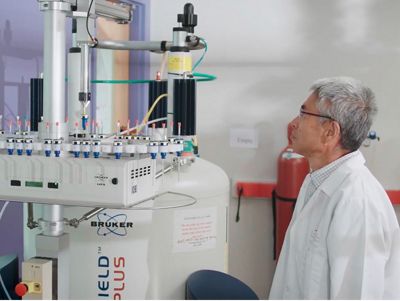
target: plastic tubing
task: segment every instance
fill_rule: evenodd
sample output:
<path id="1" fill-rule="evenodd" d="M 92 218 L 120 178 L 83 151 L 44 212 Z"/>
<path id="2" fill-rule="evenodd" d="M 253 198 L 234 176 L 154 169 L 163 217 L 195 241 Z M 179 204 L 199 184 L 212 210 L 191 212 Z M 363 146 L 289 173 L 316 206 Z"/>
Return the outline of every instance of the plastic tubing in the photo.
<path id="1" fill-rule="evenodd" d="M 7 288 L 6 288 L 3 280 L 1 274 L 0 277 L 0 283 L 4 292 L 5 292 L 6 296 L 8 299 L 8 300 L 12 300 L 12 299 L 8 291 L 7 292 Z"/>
<path id="2" fill-rule="evenodd" d="M 208 50 L 207 42 L 202 38 L 200 38 L 200 42 L 201 41 L 203 42 L 205 46 L 204 51 L 202 55 L 194 65 L 192 69 L 192 72 L 194 72 L 196 68 L 200 65 L 204 58 Z"/>
<path id="3" fill-rule="evenodd" d="M 156 106 L 160 101 L 160 100 L 169 96 L 167 95 L 169 94 L 165 93 L 157 97 L 157 98 L 154 102 L 151 107 L 146 114 L 144 118 L 140 127 L 139 126 L 139 130 L 140 132 L 141 128 L 145 126 L 151 114 Z"/>
<path id="4" fill-rule="evenodd" d="M 143 84 L 152 82 L 154 80 L 92 80 L 91 83 L 98 84 Z M 197 81 L 201 82 L 204 81 L 212 81 L 218 78 L 214 75 L 202 73 L 193 73 L 193 75 Z"/>
<path id="5" fill-rule="evenodd" d="M 4 203 L 2 208 L 0 212 L 0 222 L 1 220 L 5 210 L 7 207 L 9 203 L 9 201 L 8 201 Z"/>
<path id="6" fill-rule="evenodd" d="M 196 81 L 202 82 L 203 81 L 212 81 L 217 79 L 217 76 L 209 74 L 201 73 L 193 73 L 194 78 L 195 76 Z"/>
<path id="7" fill-rule="evenodd" d="M 169 95 L 166 93 L 163 94 L 159 95 L 154 102 L 151 107 L 146 114 L 141 123 L 141 124 L 136 127 L 132 128 L 121 133 L 119 134 L 123 134 L 127 132 L 131 132 L 131 130 L 136 129 L 139 133 L 141 129 L 148 124 L 148 120 L 151 114 L 156 106 L 160 101 L 162 99 L 167 97 Z M 155 121 L 151 122 L 154 123 Z M 106 137 L 109 138 L 111 137 Z M 112 136 L 114 136 L 113 134 Z"/>
<path id="8" fill-rule="evenodd" d="M 197 203 L 198 199 L 193 196 L 178 192 L 168 191 L 157 194 L 156 194 L 149 198 L 143 200 L 139 202 L 131 207 L 127 208 L 124 209 L 129 210 L 159 210 L 168 209 L 179 208 L 193 205 Z M 166 206 L 160 207 L 162 206 L 156 207 L 136 207 L 136 206 L 149 201 L 154 200 L 158 197 L 162 196 L 167 194 L 171 194 L 174 195 L 183 196 L 188 198 L 192 200 L 182 205 L 174 205 Z"/>
<path id="9" fill-rule="evenodd" d="M 128 134 L 134 130 L 136 130 L 140 128 L 141 127 L 141 123 L 140 125 L 136 126 L 119 133 L 119 135 L 121 135 Z M 167 120 L 167 118 L 165 117 L 161 118 L 160 118 L 153 120 L 150 121 L 145 124 L 146 126 L 158 122 Z M 118 134 L 116 133 L 113 134 L 105 138 L 106 141 L 110 140 L 112 138 Z"/>

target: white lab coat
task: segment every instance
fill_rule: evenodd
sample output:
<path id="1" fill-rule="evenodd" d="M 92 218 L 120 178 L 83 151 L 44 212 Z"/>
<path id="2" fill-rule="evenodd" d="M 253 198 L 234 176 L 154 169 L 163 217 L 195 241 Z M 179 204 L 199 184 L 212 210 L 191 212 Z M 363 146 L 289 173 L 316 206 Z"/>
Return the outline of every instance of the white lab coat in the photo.
<path id="1" fill-rule="evenodd" d="M 300 191 L 293 217 L 286 234 L 270 293 L 270 299 L 400 299 L 400 234 L 399 225 L 393 208 L 384 189 L 364 165 L 365 159 L 358 150 L 356 155 L 348 159 L 323 182 L 306 204 L 304 198 L 310 177 L 307 176 Z"/>

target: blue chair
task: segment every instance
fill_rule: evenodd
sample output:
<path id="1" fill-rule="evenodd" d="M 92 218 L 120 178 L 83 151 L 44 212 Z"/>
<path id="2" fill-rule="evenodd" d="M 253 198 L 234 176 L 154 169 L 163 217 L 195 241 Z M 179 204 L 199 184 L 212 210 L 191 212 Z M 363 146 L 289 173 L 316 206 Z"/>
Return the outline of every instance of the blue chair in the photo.
<path id="1" fill-rule="evenodd" d="M 222 272 L 211 270 L 200 270 L 191 274 L 188 278 L 186 284 L 186 299 L 189 300 L 257 300 L 259 299 L 252 289 L 238 279 Z"/>

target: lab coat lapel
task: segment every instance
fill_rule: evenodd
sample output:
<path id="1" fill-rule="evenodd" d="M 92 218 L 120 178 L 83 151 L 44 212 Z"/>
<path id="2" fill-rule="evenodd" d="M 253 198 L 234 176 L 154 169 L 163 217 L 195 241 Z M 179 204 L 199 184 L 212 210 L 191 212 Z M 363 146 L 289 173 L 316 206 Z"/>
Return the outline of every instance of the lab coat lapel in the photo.
<path id="1" fill-rule="evenodd" d="M 304 180 L 304 181 L 299 192 L 299 193 L 295 206 L 295 211 L 294 211 L 292 220 L 296 218 L 302 211 L 304 207 L 305 203 L 305 197 L 307 188 L 311 180 L 310 175 L 309 173 Z"/>
<path id="2" fill-rule="evenodd" d="M 332 174 L 327 180 L 323 182 L 317 191 L 320 190 L 324 191 L 325 194 L 330 197 L 336 191 L 338 187 L 346 178 L 349 173 L 359 168 L 364 168 L 365 159 L 361 152 L 357 149 L 357 154 L 353 157 L 350 158 L 345 162 L 336 170 Z"/>
<path id="3" fill-rule="evenodd" d="M 296 206 L 299 205 L 298 211 L 294 216 L 293 222 L 299 219 L 303 216 L 307 216 L 309 211 L 313 208 L 313 204 L 317 201 L 317 202 L 322 201 L 323 197 L 321 194 L 321 191 L 328 198 L 332 196 L 332 195 L 346 178 L 349 173 L 356 168 L 360 168 L 364 166 L 365 160 L 361 152 L 357 150 L 357 154 L 353 157 L 349 159 L 345 162 L 326 179 L 317 189 L 313 194 L 309 200 L 305 203 L 305 193 L 310 180 L 311 180 L 307 175 L 307 185 L 303 185 L 301 190 L 299 194 L 298 202 Z"/>

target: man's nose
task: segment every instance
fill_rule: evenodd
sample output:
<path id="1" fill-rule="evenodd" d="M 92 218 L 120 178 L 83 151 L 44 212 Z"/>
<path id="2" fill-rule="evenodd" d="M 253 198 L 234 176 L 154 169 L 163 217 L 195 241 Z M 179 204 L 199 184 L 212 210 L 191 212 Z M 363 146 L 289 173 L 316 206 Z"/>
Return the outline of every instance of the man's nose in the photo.
<path id="1" fill-rule="evenodd" d="M 289 126 L 293 129 L 297 128 L 298 126 L 299 116 L 295 117 L 289 124 Z"/>

